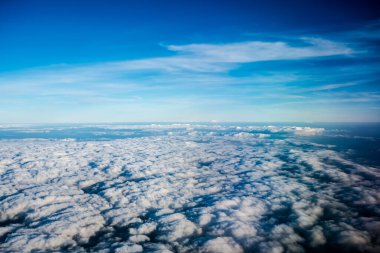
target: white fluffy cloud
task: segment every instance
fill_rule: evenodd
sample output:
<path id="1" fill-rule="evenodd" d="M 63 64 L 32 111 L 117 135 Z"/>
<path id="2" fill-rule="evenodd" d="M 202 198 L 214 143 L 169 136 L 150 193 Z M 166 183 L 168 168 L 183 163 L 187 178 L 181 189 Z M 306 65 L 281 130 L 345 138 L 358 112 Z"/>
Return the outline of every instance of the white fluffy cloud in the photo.
<path id="1" fill-rule="evenodd" d="M 108 128 L 113 130 L 128 129 L 171 132 L 154 136 L 104 141 L 76 141 L 32 139 L 0 141 L 0 252 L 21 252 L 67 250 L 78 252 L 191 252 L 302 252 L 310 250 L 322 253 L 336 248 L 344 251 L 375 252 L 379 249 L 378 224 L 380 198 L 376 184 L 380 178 L 378 169 L 358 164 L 345 158 L 329 146 L 312 144 L 310 135 L 323 134 L 323 129 L 299 127 L 212 126 L 198 125 L 155 125 L 151 126 L 113 126 Z"/>

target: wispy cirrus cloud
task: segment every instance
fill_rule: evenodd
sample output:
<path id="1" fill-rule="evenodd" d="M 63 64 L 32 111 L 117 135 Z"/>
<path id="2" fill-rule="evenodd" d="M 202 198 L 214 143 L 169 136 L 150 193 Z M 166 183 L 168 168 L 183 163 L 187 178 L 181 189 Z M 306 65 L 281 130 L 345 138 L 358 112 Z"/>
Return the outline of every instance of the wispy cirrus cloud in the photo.
<path id="1" fill-rule="evenodd" d="M 355 86 L 357 81 L 342 81 L 334 77 L 329 79 L 322 75 L 317 77 L 298 68 L 261 68 L 247 71 L 243 69 L 251 64 L 264 65 L 306 63 L 310 60 L 321 59 L 325 61 L 333 59 L 346 59 L 359 55 L 363 51 L 351 48 L 348 44 L 320 38 L 301 37 L 290 40 L 271 42 L 258 40 L 219 44 L 215 43 L 175 45 L 166 46 L 167 50 L 173 52 L 170 56 L 77 65 L 62 64 L 0 74 L 0 96 L 3 109 L 0 114 L 8 115 L 10 106 L 34 108 L 44 108 L 46 104 L 60 106 L 59 110 L 68 111 L 67 107 L 63 109 L 62 105 L 82 106 L 84 115 L 96 105 L 98 111 L 107 111 L 109 105 L 121 111 L 127 108 L 132 111 L 142 108 L 140 113 L 149 115 L 155 107 L 154 113 L 168 111 L 176 115 L 180 115 L 178 104 L 182 105 L 182 110 L 187 109 L 191 115 L 186 115 L 189 119 L 199 111 L 208 111 L 208 115 L 217 115 L 216 110 L 224 107 L 230 111 L 241 110 L 248 112 L 253 108 L 263 108 L 274 103 L 302 103 L 302 101 L 316 101 L 323 98 L 322 92 Z M 185 105 L 177 101 L 186 101 Z M 224 120 L 229 117 L 222 116 Z M 333 99 L 339 101 L 339 97 Z M 114 115 L 115 120 L 119 117 Z"/>
<path id="2" fill-rule="evenodd" d="M 304 43 L 306 45 L 300 46 L 292 46 L 285 42 L 273 42 L 253 41 L 225 44 L 195 44 L 179 46 L 169 46 L 167 49 L 193 57 L 204 59 L 211 62 L 230 63 L 243 63 L 263 61 L 284 60 L 290 60 L 307 58 L 312 57 L 332 56 L 341 55 L 349 55 L 354 54 L 354 50 L 341 43 L 337 43 L 332 41 L 319 38 L 303 38 L 299 41 Z"/>
<path id="3" fill-rule="evenodd" d="M 31 69 L 14 73 L 6 73 L 0 74 L 0 90 L 4 93 L 12 93 L 20 91 L 32 92 L 37 89 L 43 87 L 48 90 L 61 89 L 60 85 L 67 89 L 79 89 L 87 85 L 98 88 L 103 85 L 110 90 L 114 89 L 109 84 L 128 89 L 144 89 L 147 85 L 151 88 L 156 85 L 166 86 L 175 83 L 175 85 L 186 85 L 200 83 L 204 85 L 217 83 L 222 85 L 227 83 L 234 84 L 250 83 L 285 82 L 297 79 L 295 75 L 290 74 L 272 75 L 264 75 L 257 73 L 253 76 L 247 77 L 242 76 L 238 78 L 226 75 L 226 71 L 239 68 L 240 64 L 263 61 L 303 59 L 313 57 L 345 55 L 353 54 L 354 50 L 340 43 L 318 38 L 304 38 L 299 41 L 305 44 L 297 46 L 292 46 L 285 42 L 273 42 L 251 41 L 238 43 L 212 44 L 170 45 L 166 49 L 173 51 L 175 55 L 164 57 L 102 63 L 82 65 L 68 65 L 64 64 Z"/>
<path id="4" fill-rule="evenodd" d="M 89 84 L 93 87 L 102 84 L 114 83 L 129 88 L 140 88 L 147 85 L 151 86 L 160 81 L 168 85 L 175 80 L 176 85 L 187 84 L 191 81 L 223 84 L 228 83 L 253 83 L 287 81 L 296 78 L 288 74 L 284 75 L 266 76 L 256 74 L 256 77 L 243 77 L 219 76 L 230 70 L 237 69 L 240 64 L 263 61 L 286 60 L 291 60 L 325 56 L 352 55 L 355 51 L 343 44 L 319 38 L 304 38 L 299 41 L 305 44 L 292 46 L 285 42 L 273 42 L 251 41 L 238 43 L 212 44 L 170 45 L 166 49 L 173 51 L 175 55 L 164 57 L 102 63 L 82 65 L 57 65 L 31 69 L 14 73 L 6 73 L 0 74 L 0 89 L 4 92 L 23 89 L 28 90 L 43 86 L 48 89 L 54 89 L 56 85 L 65 85 L 65 88 L 76 88 Z M 69 87 L 70 83 L 78 87 Z"/>
<path id="5" fill-rule="evenodd" d="M 348 82 L 346 83 L 338 83 L 323 85 L 313 87 L 304 89 L 303 88 L 302 92 L 309 91 L 327 91 L 348 87 L 354 86 L 360 84 L 360 82 Z"/>
<path id="6" fill-rule="evenodd" d="M 275 42 L 253 41 L 249 41 L 236 43 L 212 44 L 168 45 L 167 49 L 176 53 L 178 55 L 162 58 L 156 58 L 126 62 L 119 65 L 127 69 L 140 70 L 184 71 L 201 72 L 219 72 L 226 71 L 237 68 L 239 64 L 265 61 L 292 60 L 319 57 L 345 55 L 352 55 L 356 51 L 343 44 L 319 38 L 301 38 L 298 42 L 302 45 L 293 46 L 286 42 L 280 41 Z"/>
<path id="7" fill-rule="evenodd" d="M 196 72 L 218 72 L 236 68 L 238 67 L 232 63 L 246 63 L 263 61 L 286 60 L 290 60 L 317 57 L 345 55 L 352 55 L 356 51 L 343 44 L 319 38 L 302 38 L 298 40 L 302 45 L 294 46 L 282 41 L 274 42 L 251 41 L 236 43 L 212 44 L 168 45 L 167 49 L 176 53 L 173 56 L 124 61 L 110 62 L 84 65 L 80 66 L 60 65 L 29 70 L 22 74 L 38 74 L 43 75 L 41 81 L 50 82 L 58 79 L 61 83 L 67 83 L 74 82 L 78 80 L 88 80 L 107 75 L 111 77 L 121 72 L 154 70 L 159 71 L 176 71 L 184 70 Z"/>

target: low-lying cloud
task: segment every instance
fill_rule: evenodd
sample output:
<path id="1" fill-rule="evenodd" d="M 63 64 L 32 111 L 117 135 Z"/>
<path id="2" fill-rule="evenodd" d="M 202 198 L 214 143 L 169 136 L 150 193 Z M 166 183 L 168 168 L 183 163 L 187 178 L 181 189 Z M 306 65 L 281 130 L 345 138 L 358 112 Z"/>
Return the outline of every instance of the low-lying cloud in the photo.
<path id="1" fill-rule="evenodd" d="M 0 141 L 0 248 L 2 252 L 58 251 L 93 252 L 312 252 L 376 252 L 380 250 L 379 235 L 380 196 L 377 192 L 380 175 L 377 168 L 361 165 L 350 160 L 328 146 L 312 143 L 311 136 L 324 133 L 323 129 L 299 127 L 237 127 L 176 125 L 168 126 L 154 125 L 149 128 L 171 130 L 171 134 L 105 141 L 78 141 L 33 139 Z"/>

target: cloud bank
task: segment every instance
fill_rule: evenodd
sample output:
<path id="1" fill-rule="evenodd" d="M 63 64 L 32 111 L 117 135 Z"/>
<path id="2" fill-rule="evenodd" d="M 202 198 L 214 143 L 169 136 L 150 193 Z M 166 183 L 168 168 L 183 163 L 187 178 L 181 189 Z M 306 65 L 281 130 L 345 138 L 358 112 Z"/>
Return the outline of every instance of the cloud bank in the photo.
<path id="1" fill-rule="evenodd" d="M 78 141 L 33 139 L 0 141 L 0 248 L 2 252 L 60 251 L 91 252 L 306 252 L 379 252 L 379 205 L 380 197 L 377 191 L 380 174 L 377 168 L 361 165 L 350 160 L 329 146 L 312 143 L 310 136 L 324 134 L 324 129 L 297 127 L 266 127 L 244 126 L 233 127 L 181 125 L 155 125 L 145 127 L 145 131 L 170 130 L 166 135 L 152 136 L 106 141 Z"/>

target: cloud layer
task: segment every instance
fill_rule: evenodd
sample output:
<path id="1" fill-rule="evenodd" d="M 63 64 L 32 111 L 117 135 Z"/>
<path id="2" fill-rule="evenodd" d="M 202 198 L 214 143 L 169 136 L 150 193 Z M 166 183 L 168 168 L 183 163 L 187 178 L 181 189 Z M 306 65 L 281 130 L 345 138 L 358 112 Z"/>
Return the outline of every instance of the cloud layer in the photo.
<path id="1" fill-rule="evenodd" d="M 354 43 L 319 37 L 308 37 L 298 36 L 268 40 L 258 37 L 238 42 L 184 44 L 174 45 L 162 45 L 164 56 L 146 55 L 139 59 L 81 64 L 61 64 L 0 74 L 0 115 L 4 123 L 11 122 L 28 123 L 55 122 L 98 122 L 101 118 L 104 122 L 195 121 L 203 122 L 212 120 L 238 122 L 242 121 L 283 122 L 319 121 L 323 122 L 338 121 L 377 121 L 376 112 L 378 108 L 379 94 L 378 88 L 370 82 L 376 82 L 377 66 L 359 64 L 359 62 L 371 56 L 372 52 L 366 52 L 363 47 Z"/>
<path id="2" fill-rule="evenodd" d="M 0 251 L 5 252 L 23 252 L 60 250 L 100 252 L 301 252 L 309 251 L 314 252 L 340 251 L 377 252 L 380 246 L 378 229 L 380 212 L 379 205 L 380 198 L 377 192 L 380 175 L 377 168 L 360 165 L 348 159 L 328 146 L 312 143 L 310 136 L 323 134 L 325 129 L 297 127 L 269 127 L 241 126 L 237 127 L 182 125 L 157 125 L 141 127 L 146 131 L 166 130 L 164 135 L 108 141 L 87 141 L 31 139 L 0 141 Z M 120 129 L 124 126 L 109 126 Z"/>

